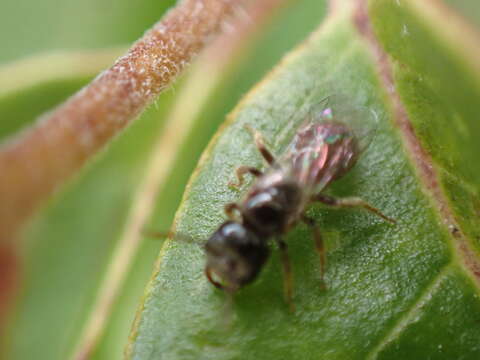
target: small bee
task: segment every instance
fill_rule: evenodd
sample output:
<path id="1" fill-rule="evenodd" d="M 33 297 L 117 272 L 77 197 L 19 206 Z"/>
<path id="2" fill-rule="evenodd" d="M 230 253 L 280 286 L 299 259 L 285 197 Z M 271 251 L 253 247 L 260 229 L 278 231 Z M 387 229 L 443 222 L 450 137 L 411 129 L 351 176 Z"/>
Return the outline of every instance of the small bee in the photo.
<path id="1" fill-rule="evenodd" d="M 211 235 L 205 246 L 207 259 L 205 273 L 209 281 L 218 288 L 232 293 L 255 280 L 269 256 L 270 252 L 269 244 L 273 239 L 279 246 L 284 275 L 284 291 L 286 300 L 293 311 L 293 291 L 292 274 L 287 245 L 281 237 L 301 220 L 312 229 L 316 250 L 319 256 L 321 274 L 323 278 L 326 260 L 324 244 L 319 229 L 313 220 L 305 215 L 306 207 L 313 202 L 319 202 L 335 207 L 361 207 L 379 216 L 388 222 L 396 223 L 359 197 L 337 198 L 322 193 L 330 184 L 345 175 L 355 164 L 361 152 L 361 148 L 358 137 L 348 126 L 335 116 L 331 107 L 326 105 L 316 116 L 309 114 L 305 122 L 299 129 L 283 155 L 277 159 L 266 147 L 260 133 L 248 127 L 252 133 L 258 150 L 268 165 L 265 171 L 249 166 L 241 166 L 235 171 L 239 183 L 230 185 L 238 188 L 244 183 L 244 175 L 251 174 L 257 179 L 240 202 L 226 204 L 225 212 L 229 219 L 225 222 Z"/>

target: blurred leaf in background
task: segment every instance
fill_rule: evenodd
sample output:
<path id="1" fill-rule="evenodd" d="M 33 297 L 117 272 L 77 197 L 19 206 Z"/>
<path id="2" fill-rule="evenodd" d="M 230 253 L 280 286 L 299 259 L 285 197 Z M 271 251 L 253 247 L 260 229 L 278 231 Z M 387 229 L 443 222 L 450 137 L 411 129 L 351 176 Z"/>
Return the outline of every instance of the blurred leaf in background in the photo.
<path id="1" fill-rule="evenodd" d="M 47 203 L 25 230 L 22 242 L 15 243 L 17 291 L 7 319 L 1 321 L 0 357 L 7 359 L 119 359 L 128 343 L 127 358 L 142 359 L 254 359 L 376 359 L 480 359 L 479 259 L 480 167 L 476 161 L 480 86 L 478 23 L 480 8 L 475 2 L 397 0 L 331 1 L 329 14 L 324 0 L 262 1 L 272 9 L 257 23 L 251 18 L 252 33 L 245 32 L 228 52 L 212 46 L 171 89 L 161 95 L 144 114 Z M 240 196 L 226 186 L 238 165 L 261 165 L 252 141 L 241 125 L 248 122 L 262 131 L 276 152 L 280 152 L 302 118 L 297 115 L 309 89 L 349 94 L 354 102 L 380 113 L 379 133 L 352 173 L 333 187 L 332 194 L 361 195 L 400 222 L 395 229 L 355 210 L 342 211 L 313 207 L 311 214 L 323 228 L 329 247 L 326 293 L 318 289 L 317 261 L 308 231 L 300 226 L 288 236 L 294 264 L 297 314 L 290 314 L 282 299 L 280 266 L 276 254 L 255 284 L 235 297 L 233 322 L 226 332 L 221 321 L 226 298 L 208 285 L 202 273 L 204 261 L 201 250 L 194 244 L 167 242 L 154 266 L 162 241 L 142 237 L 140 228 L 167 231 L 201 153 L 235 104 L 288 53 L 318 28 L 316 35 L 301 46 L 241 102 L 210 144 L 193 176 L 176 218 L 177 229 L 203 241 L 224 218 L 222 205 Z M 0 20 L 2 43 L 0 78 L 0 137 L 4 139 L 31 123 L 37 116 L 60 103 L 105 68 L 165 12 L 175 1 L 135 1 L 37 2 L 3 0 Z M 127 342 L 137 307 L 139 313 Z M 240 29 L 227 23 L 233 34 Z"/>
<path id="2" fill-rule="evenodd" d="M 3 0 L 2 7 L 0 29 L 0 40 L 3 45 L 0 54 L 0 62 L 4 63 L 35 54 L 60 50 L 102 49 L 106 47 L 123 46 L 128 45 L 139 38 L 143 33 L 157 21 L 166 10 L 175 4 L 174 0 L 153 1 L 149 0 L 139 0 L 134 3 L 123 0 L 114 1 L 108 0 L 92 1 L 94 0 L 80 1 L 69 0 L 63 1 L 47 0 L 40 2 L 28 0 Z"/>

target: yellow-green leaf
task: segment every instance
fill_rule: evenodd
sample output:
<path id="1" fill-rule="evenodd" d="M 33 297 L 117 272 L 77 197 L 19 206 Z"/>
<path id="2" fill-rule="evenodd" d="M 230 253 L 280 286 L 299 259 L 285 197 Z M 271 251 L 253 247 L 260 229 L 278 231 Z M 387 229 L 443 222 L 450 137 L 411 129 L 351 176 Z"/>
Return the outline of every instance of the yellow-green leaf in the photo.
<path id="1" fill-rule="evenodd" d="M 312 107 L 324 96 L 339 92 L 350 97 L 351 103 L 371 109 L 379 115 L 377 135 L 350 174 L 332 186 L 329 192 L 339 196 L 361 196 L 399 222 L 395 227 L 359 210 L 334 210 L 314 205 L 308 212 L 320 225 L 329 249 L 325 292 L 319 280 L 318 262 L 309 230 L 300 225 L 286 236 L 294 268 L 296 313 L 290 313 L 282 297 L 282 279 L 278 254 L 274 254 L 256 282 L 236 293 L 230 314 L 225 312 L 227 296 L 211 286 L 203 275 L 204 255 L 200 246 L 171 239 L 163 247 L 132 333 L 127 355 L 130 359 L 405 359 L 477 359 L 480 355 L 479 257 L 476 250 L 478 219 L 470 202 L 477 198 L 478 176 L 467 177 L 460 169 L 469 166 L 474 174 L 480 169 L 473 159 L 478 144 L 461 135 L 462 128 L 477 134 L 476 70 L 469 67 L 472 62 L 467 53 L 456 48 L 430 23 L 424 24 L 423 33 L 407 23 L 407 29 L 418 36 L 405 37 L 397 17 L 416 17 L 418 9 L 407 9 L 406 1 L 371 1 L 369 12 L 364 2 L 339 2 L 327 21 L 306 43 L 290 55 L 263 81 L 249 93 L 230 115 L 225 125 L 211 142 L 191 180 L 176 218 L 176 231 L 204 242 L 225 218 L 222 205 L 239 199 L 241 195 L 226 186 L 234 177 L 234 169 L 241 165 L 262 166 L 261 159 L 244 125 L 249 124 L 262 132 L 275 153 L 281 153 L 303 119 L 302 109 Z M 448 93 L 469 94 L 460 105 Z M 445 157 L 448 161 L 448 183 L 442 162 Z M 428 1 L 425 6 L 435 10 L 436 2 Z M 445 74 L 432 79 L 430 74 L 438 75 L 442 67 Z M 405 80 L 413 73 L 417 82 Z M 384 50 L 395 55 L 394 59 L 387 56 Z M 393 8 L 405 5 L 403 11 Z"/>

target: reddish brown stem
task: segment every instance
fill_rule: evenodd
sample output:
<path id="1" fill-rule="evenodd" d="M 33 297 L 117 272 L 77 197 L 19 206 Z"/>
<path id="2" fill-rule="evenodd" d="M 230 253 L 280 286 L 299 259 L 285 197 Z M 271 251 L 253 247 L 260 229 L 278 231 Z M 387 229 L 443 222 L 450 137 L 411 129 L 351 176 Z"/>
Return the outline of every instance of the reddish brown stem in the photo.
<path id="1" fill-rule="evenodd" d="M 79 169 L 85 161 L 100 149 L 146 108 L 159 93 L 168 86 L 190 61 L 195 54 L 199 52 L 233 12 L 236 5 L 243 2 L 242 0 L 184 0 L 176 7 L 167 13 L 165 17 L 132 46 L 129 52 L 87 86 L 54 110 L 40 118 L 35 125 L 0 146 L 0 240 L 9 239 L 34 210 L 60 185 Z"/>
<path id="2" fill-rule="evenodd" d="M 15 247 L 13 243 L 4 243 L 0 245 L 0 338 L 7 334 L 5 332 L 8 322 L 8 315 L 14 302 L 16 294 L 19 289 L 19 279 L 21 275 L 18 255 Z M 2 355 L 0 351 L 0 358 Z M 0 340 L 0 345 L 2 344 Z"/>

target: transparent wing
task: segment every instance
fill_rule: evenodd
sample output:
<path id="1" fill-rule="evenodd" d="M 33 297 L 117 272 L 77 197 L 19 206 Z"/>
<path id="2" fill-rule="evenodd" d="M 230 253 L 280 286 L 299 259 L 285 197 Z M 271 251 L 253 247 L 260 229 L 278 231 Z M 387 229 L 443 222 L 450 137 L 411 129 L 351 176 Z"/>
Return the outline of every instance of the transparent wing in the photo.
<path id="1" fill-rule="evenodd" d="M 352 130 L 359 144 L 359 151 L 362 152 L 366 150 L 375 137 L 378 128 L 379 120 L 378 114 L 372 109 L 364 106 L 358 105 L 353 102 L 351 97 L 341 93 L 336 93 L 323 98 L 309 109 L 307 122 L 320 122 L 333 121 L 345 124 Z"/>
<path id="2" fill-rule="evenodd" d="M 375 112 L 368 109 L 353 105 L 349 98 L 343 95 L 335 94 L 322 99 L 310 108 L 303 123 L 298 130 L 284 155 L 280 160 L 281 166 L 287 169 L 291 176 L 296 179 L 305 190 L 311 192 L 319 192 L 334 180 L 339 178 L 349 171 L 356 161 L 361 152 L 365 150 L 372 141 L 375 135 L 378 122 Z"/>

